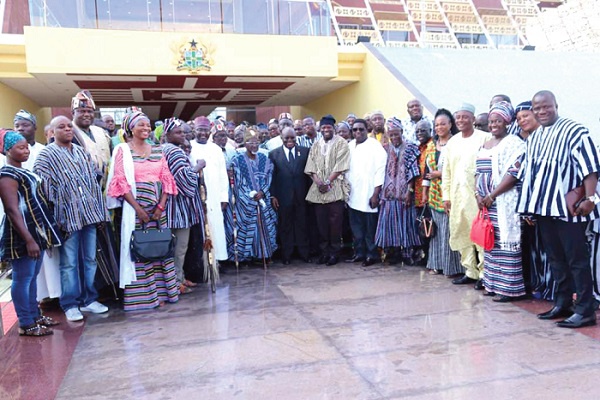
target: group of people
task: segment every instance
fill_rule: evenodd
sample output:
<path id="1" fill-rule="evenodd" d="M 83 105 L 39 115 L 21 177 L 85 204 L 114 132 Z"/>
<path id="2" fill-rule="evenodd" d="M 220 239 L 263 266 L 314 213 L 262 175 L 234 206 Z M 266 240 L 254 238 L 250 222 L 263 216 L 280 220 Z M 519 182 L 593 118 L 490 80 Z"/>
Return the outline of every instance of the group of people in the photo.
<path id="1" fill-rule="evenodd" d="M 139 108 L 130 107 L 118 130 L 111 115 L 95 121 L 96 106 L 89 92 L 81 91 L 72 100 L 72 117 L 57 116 L 50 122 L 47 146 L 35 142 L 36 117 L 22 109 L 15 116 L 13 130 L 0 130 L 0 165 L 0 195 L 6 214 L 0 232 L 0 260 L 13 263 L 12 292 L 22 336 L 49 335 L 57 322 L 39 312 L 38 299 L 57 296 L 69 322 L 83 320 L 82 312 L 103 313 L 109 309 L 98 301 L 97 268 L 104 265 L 103 278 L 118 282 L 123 291 L 123 306 L 126 311 L 149 309 L 178 301 L 179 295 L 189 293 L 203 280 L 199 272 L 208 258 L 222 266 L 258 262 L 266 268 L 278 249 L 282 265 L 289 265 L 296 256 L 304 262 L 330 266 L 340 263 L 345 237 L 351 237 L 352 254 L 344 261 L 368 267 L 377 263 L 426 266 L 430 273 L 449 276 L 456 285 L 470 284 L 497 302 L 510 302 L 529 294 L 555 302 L 539 319 L 562 319 L 557 325 L 574 328 L 595 324 L 595 295 L 599 295 L 597 276 L 592 271 L 600 241 L 596 188 L 600 166 L 599 152 L 586 128 L 558 115 L 554 94 L 544 90 L 515 108 L 504 94 L 492 97 L 486 123 L 476 129 L 475 108 L 466 102 L 455 112 L 440 108 L 430 120 L 418 99 L 408 102 L 404 121 L 375 110 L 361 119 L 351 113 L 339 124 L 332 115 L 296 120 L 287 112 L 265 124 L 234 123 L 202 116 L 186 122 L 174 117 L 152 127 L 150 119 Z M 156 261 L 141 262 L 130 257 L 131 232 L 148 226 L 170 228 L 176 238 L 173 256 Z M 471 223 L 480 214 L 488 216 L 494 228 L 494 248 L 484 250 L 470 240 Z M 427 216 L 434 223 L 434 232 L 419 232 L 419 225 Z"/>

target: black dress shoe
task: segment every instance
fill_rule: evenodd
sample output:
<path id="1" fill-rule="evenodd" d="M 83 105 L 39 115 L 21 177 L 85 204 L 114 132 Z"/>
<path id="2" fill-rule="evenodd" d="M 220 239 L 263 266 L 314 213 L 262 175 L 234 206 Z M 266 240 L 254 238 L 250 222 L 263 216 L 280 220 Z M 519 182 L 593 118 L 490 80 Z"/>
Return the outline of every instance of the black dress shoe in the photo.
<path id="1" fill-rule="evenodd" d="M 312 258 L 308 257 L 303 257 L 301 258 L 304 263 L 308 263 L 309 264 L 313 263 L 313 262 Z"/>
<path id="2" fill-rule="evenodd" d="M 568 318 L 562 321 L 556 322 L 556 326 L 567 328 L 579 328 L 587 326 L 591 326 L 596 325 L 596 318 L 595 313 L 585 318 L 583 315 L 575 313 Z"/>
<path id="3" fill-rule="evenodd" d="M 327 263 L 329 259 L 329 257 L 325 255 L 321 255 L 323 256 L 320 256 L 317 262 L 319 265 Z"/>
<path id="4" fill-rule="evenodd" d="M 567 318 L 572 315 L 574 315 L 572 311 L 568 309 L 564 309 L 556 306 L 550 310 L 546 312 L 538 314 L 537 317 L 540 319 L 545 320 L 549 320 L 563 318 Z"/>
<path id="5" fill-rule="evenodd" d="M 490 292 L 486 290 L 484 290 L 482 294 L 484 296 L 486 296 L 493 297 L 497 295 L 493 292 Z"/>
<path id="6" fill-rule="evenodd" d="M 346 259 L 345 262 L 347 263 L 351 263 L 360 262 L 364 261 L 365 258 L 362 256 L 358 256 L 356 255 L 349 259 Z"/>
<path id="7" fill-rule="evenodd" d="M 517 299 L 517 298 L 503 295 L 499 295 L 493 299 L 494 302 L 505 303 L 511 302 Z"/>
<path id="8" fill-rule="evenodd" d="M 367 267 L 375 264 L 376 262 L 377 264 L 377 260 L 373 258 L 369 257 L 368 257 L 363 261 L 362 266 L 363 266 Z"/>
<path id="9" fill-rule="evenodd" d="M 468 277 L 469 276 L 464 275 L 463 277 L 457 278 L 452 281 L 453 284 L 460 285 L 466 284 L 478 282 L 476 280 Z"/>
<path id="10" fill-rule="evenodd" d="M 332 256 L 327 260 L 326 265 L 328 266 L 332 266 L 337 264 L 339 260 L 337 256 Z"/>
<path id="11" fill-rule="evenodd" d="M 484 288 L 483 280 L 481 279 L 480 279 L 476 281 L 474 286 L 474 290 L 483 290 Z"/>

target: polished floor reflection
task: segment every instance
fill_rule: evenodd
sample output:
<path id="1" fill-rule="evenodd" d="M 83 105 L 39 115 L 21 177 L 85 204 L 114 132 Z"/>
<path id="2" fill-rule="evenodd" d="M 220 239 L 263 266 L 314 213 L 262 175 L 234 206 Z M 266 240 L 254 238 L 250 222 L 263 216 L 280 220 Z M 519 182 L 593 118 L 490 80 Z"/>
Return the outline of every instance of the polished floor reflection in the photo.
<path id="1" fill-rule="evenodd" d="M 14 329 L 0 343 L 1 357 L 7 360 L 0 369 L 0 398 L 31 399 L 174 399 L 178 398 L 251 399 L 456 399 L 487 398 L 596 399 L 600 372 L 600 327 L 590 327 L 575 331 L 558 328 L 551 322 L 536 320 L 534 313 L 548 309 L 549 303 L 529 300 L 511 304 L 495 303 L 469 286 L 454 286 L 444 276 L 430 275 L 420 267 L 363 267 L 345 264 L 329 267 L 273 264 L 267 272 L 255 267 L 224 275 L 215 295 L 203 286 L 174 304 L 152 312 L 128 313 L 114 309 L 105 315 L 87 317 L 85 324 L 61 324 L 53 337 L 42 339 L 18 338 Z M 35 374 L 36 379 L 28 385 L 28 375 Z"/>

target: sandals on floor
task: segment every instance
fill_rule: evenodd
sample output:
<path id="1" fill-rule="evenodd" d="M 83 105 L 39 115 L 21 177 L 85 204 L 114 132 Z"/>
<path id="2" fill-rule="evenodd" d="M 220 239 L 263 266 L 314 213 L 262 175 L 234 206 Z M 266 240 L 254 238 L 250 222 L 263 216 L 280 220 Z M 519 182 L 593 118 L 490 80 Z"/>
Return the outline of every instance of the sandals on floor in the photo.
<path id="1" fill-rule="evenodd" d="M 188 294 L 193 292 L 193 290 L 189 287 L 184 284 L 181 284 L 180 287 L 180 294 Z"/>
<path id="2" fill-rule="evenodd" d="M 41 315 L 35 320 L 35 324 L 47 327 L 55 326 L 59 324 L 59 322 L 47 316 Z"/>
<path id="3" fill-rule="evenodd" d="M 197 287 L 198 285 L 198 283 L 195 283 L 190 281 L 186 279 L 185 281 L 184 279 L 183 285 L 187 286 L 189 288 Z"/>
<path id="4" fill-rule="evenodd" d="M 24 328 L 19 328 L 18 331 L 20 336 L 31 336 L 35 337 L 51 335 L 53 334 L 53 330 L 45 326 L 36 324 L 34 324 Z"/>

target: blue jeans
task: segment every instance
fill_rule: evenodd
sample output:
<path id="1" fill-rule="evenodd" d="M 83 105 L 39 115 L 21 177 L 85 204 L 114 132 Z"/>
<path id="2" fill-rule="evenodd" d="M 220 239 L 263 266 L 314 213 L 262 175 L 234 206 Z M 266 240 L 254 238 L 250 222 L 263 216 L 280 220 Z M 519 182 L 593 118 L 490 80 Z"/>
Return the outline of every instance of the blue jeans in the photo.
<path id="1" fill-rule="evenodd" d="M 43 256 L 43 252 L 41 252 L 40 256 L 37 260 L 26 256 L 12 261 L 12 277 L 11 296 L 19 322 L 21 328 L 27 327 L 34 324 L 36 318 L 40 316 L 38 305 L 36 298 L 37 294 L 37 286 L 36 279 L 41 267 Z"/>
<path id="2" fill-rule="evenodd" d="M 98 294 L 95 288 L 94 283 L 97 266 L 96 257 L 96 239 L 97 229 L 95 225 L 88 225 L 79 230 L 72 233 L 60 248 L 60 269 L 62 293 L 60 299 L 61 308 L 65 311 L 80 306 L 86 306 L 97 300 Z"/>

